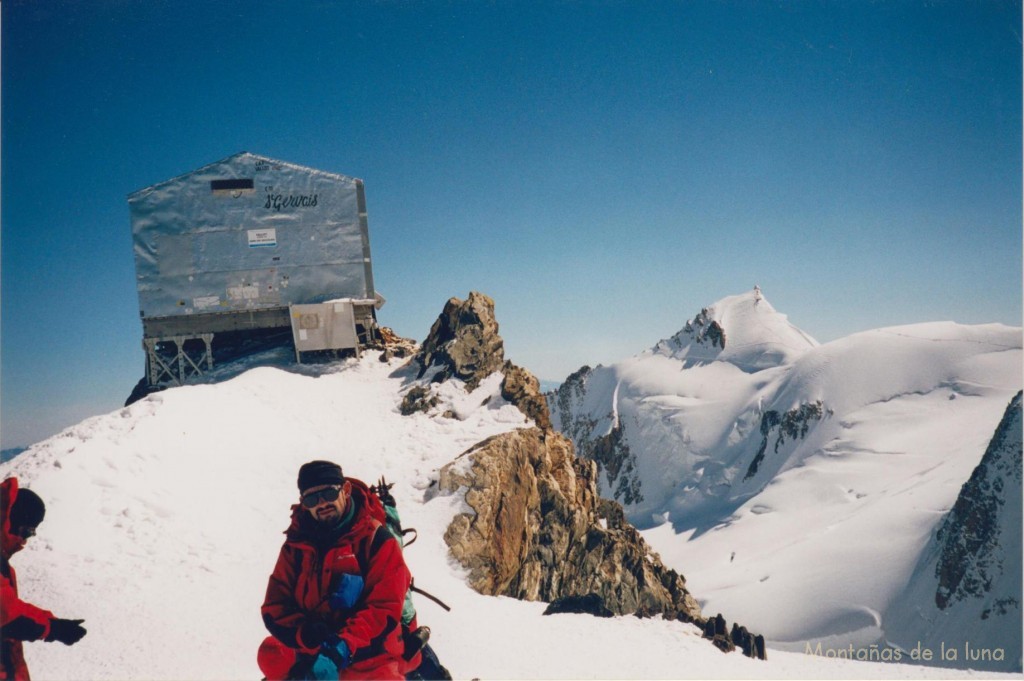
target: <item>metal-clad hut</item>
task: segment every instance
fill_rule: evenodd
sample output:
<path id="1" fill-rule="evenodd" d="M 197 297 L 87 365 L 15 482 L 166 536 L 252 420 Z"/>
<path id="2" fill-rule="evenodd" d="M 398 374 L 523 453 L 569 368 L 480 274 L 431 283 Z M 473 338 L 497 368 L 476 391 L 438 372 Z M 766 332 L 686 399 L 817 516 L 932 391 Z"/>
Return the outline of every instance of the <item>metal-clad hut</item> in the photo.
<path id="1" fill-rule="evenodd" d="M 244 152 L 128 195 L 133 237 L 138 293 L 147 361 L 146 382 L 151 386 L 167 382 L 180 383 L 213 367 L 214 350 L 219 342 L 238 343 L 261 335 L 290 333 L 298 354 L 308 350 L 357 348 L 377 339 L 376 311 L 384 302 L 374 289 L 363 181 Z"/>

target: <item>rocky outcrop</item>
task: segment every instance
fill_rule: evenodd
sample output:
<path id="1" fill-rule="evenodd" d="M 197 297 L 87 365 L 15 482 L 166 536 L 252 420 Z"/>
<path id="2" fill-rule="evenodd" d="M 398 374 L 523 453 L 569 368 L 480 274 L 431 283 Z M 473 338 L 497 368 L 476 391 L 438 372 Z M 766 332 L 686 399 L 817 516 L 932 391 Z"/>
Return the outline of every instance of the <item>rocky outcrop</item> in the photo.
<path id="1" fill-rule="evenodd" d="M 661 341 L 655 345 L 654 350 L 668 354 L 672 354 L 688 346 L 705 349 L 708 353 L 705 358 L 713 357 L 726 348 L 727 338 L 726 330 L 719 320 L 715 318 L 714 308 L 704 307 L 694 318 L 686 321 L 683 328 L 669 338 Z"/>
<path id="2" fill-rule="evenodd" d="M 387 362 L 394 358 L 400 358 L 411 357 L 417 352 L 419 347 L 415 340 L 399 336 L 389 327 L 379 327 L 377 337 L 366 346 L 371 349 L 377 349 L 381 350 L 380 361 Z"/>
<path id="3" fill-rule="evenodd" d="M 757 473 L 761 463 L 764 459 L 771 435 L 776 433 L 773 452 L 778 452 L 779 448 L 786 442 L 787 437 L 791 440 L 801 439 L 805 437 L 810 427 L 812 421 L 818 421 L 832 413 L 826 411 L 821 399 L 811 403 L 806 403 L 780 414 L 777 410 L 767 410 L 762 416 L 760 427 L 762 438 L 760 446 L 745 475 L 744 480 L 751 478 Z"/>
<path id="4" fill-rule="evenodd" d="M 503 378 L 500 388 L 501 396 L 516 407 L 541 428 L 551 428 L 550 412 L 537 380 L 531 372 L 504 359 L 504 348 L 494 313 L 494 301 L 483 293 L 471 292 L 465 301 L 452 297 L 447 303 L 412 361 L 418 366 L 417 379 L 424 379 L 431 370 L 430 383 L 439 383 L 454 377 L 464 381 L 466 390 L 471 391 L 478 387 L 483 380 L 495 372 L 502 372 Z M 418 385 L 409 390 L 400 408 L 403 414 L 429 410 L 439 402 L 429 387 Z"/>
<path id="5" fill-rule="evenodd" d="M 529 418 L 533 419 L 537 426 L 542 429 L 551 429 L 550 415 L 546 401 L 541 391 L 538 379 L 529 371 L 506 361 L 502 368 L 504 376 L 501 386 L 501 394 L 504 399 L 515 405 Z"/>
<path id="6" fill-rule="evenodd" d="M 481 593 L 560 603 L 558 607 L 587 609 L 594 612 L 660 614 L 686 621 L 701 621 L 699 606 L 686 590 L 684 578 L 664 566 L 625 518 L 620 505 L 598 497 L 596 463 L 575 457 L 571 441 L 552 430 L 548 406 L 532 373 L 505 360 L 491 298 L 473 291 L 467 300 L 450 299 L 414 359 L 418 366 L 417 378 L 435 383 L 452 378 L 462 379 L 470 391 L 494 371 L 502 371 L 501 397 L 515 405 L 538 426 L 497 436 L 480 443 L 440 471 L 440 489 L 444 494 L 463 493 L 472 512 L 456 515 L 445 535 L 453 556 L 470 570 L 470 584 Z M 412 386 L 400 407 L 402 414 L 431 409 L 437 402 L 429 382 Z"/>
<path id="7" fill-rule="evenodd" d="M 439 403 L 438 397 L 432 392 L 428 386 L 420 385 L 412 387 L 407 391 L 399 408 L 400 413 L 405 416 L 420 412 L 428 412 Z"/>
<path id="8" fill-rule="evenodd" d="M 494 436 L 471 449 L 440 471 L 439 489 L 446 494 L 464 493 L 470 511 L 455 516 L 444 537 L 454 557 L 469 570 L 469 584 L 481 593 L 552 602 L 569 597 L 588 599 L 588 607 L 617 614 L 659 615 L 703 625 L 699 605 L 686 589 L 684 577 L 663 565 L 634 527 L 627 523 L 620 505 L 597 496 L 595 463 L 574 456 L 570 440 L 554 432 L 531 428 Z"/>
<path id="9" fill-rule="evenodd" d="M 594 592 L 581 596 L 565 596 L 552 601 L 542 614 L 546 615 L 570 613 L 575 614 L 590 614 L 597 617 L 608 618 L 613 617 L 614 613 L 605 606 L 602 597 Z"/>
<path id="10" fill-rule="evenodd" d="M 973 598 L 985 598 L 1006 569 L 1019 570 L 1020 560 L 1019 522 L 1021 515 L 1022 455 L 1022 393 L 1018 393 L 1009 405 L 979 464 L 963 487 L 952 509 L 939 528 L 936 537 L 941 549 L 935 572 L 938 582 L 934 603 L 942 611 L 955 602 Z M 1019 589 L 1017 593 L 997 595 L 981 618 L 1017 612 L 1018 622 L 1021 605 Z M 1012 563 L 1008 554 L 1014 550 L 1017 554 Z M 1008 568 L 1015 563 L 1017 568 Z"/>
<path id="11" fill-rule="evenodd" d="M 943 645 L 958 652 L 926 664 L 1021 674 L 1022 667 L 1022 548 L 1021 519 L 1024 508 L 1022 497 L 1022 392 L 1018 392 L 1005 410 L 979 462 L 961 488 L 955 502 L 924 549 L 906 585 L 887 607 L 883 621 L 885 640 L 907 651 L 917 647 L 938 651 Z"/>
<path id="12" fill-rule="evenodd" d="M 763 660 L 767 659 L 766 643 L 763 635 L 751 633 L 746 627 L 734 622 L 730 634 L 730 638 L 735 646 L 741 650 L 745 656 Z"/>
<path id="13" fill-rule="evenodd" d="M 697 344 L 726 349 L 726 335 L 725 330 L 717 320 L 712 319 L 708 308 L 702 308 L 699 314 L 695 316 L 693 320 L 687 320 L 682 333 L 686 334 Z"/>
<path id="14" fill-rule="evenodd" d="M 501 369 L 504 364 L 504 352 L 503 341 L 498 333 L 498 324 L 494 315 L 494 302 L 489 296 L 473 291 L 465 301 L 452 297 L 446 304 L 442 312 L 434 323 L 415 360 L 420 366 L 418 377 L 422 378 L 430 369 L 437 369 L 433 381 L 440 382 L 453 377 L 465 381 L 467 390 L 474 390 L 484 378 Z"/>
<path id="15" fill-rule="evenodd" d="M 745 656 L 764 660 L 767 659 L 765 641 L 763 635 L 755 635 L 748 631 L 746 627 L 733 623 L 732 628 L 728 630 L 728 623 L 720 613 L 713 618 L 708 619 L 704 626 L 704 632 L 703 636 L 724 652 L 731 652 L 737 649 L 741 650 Z"/>

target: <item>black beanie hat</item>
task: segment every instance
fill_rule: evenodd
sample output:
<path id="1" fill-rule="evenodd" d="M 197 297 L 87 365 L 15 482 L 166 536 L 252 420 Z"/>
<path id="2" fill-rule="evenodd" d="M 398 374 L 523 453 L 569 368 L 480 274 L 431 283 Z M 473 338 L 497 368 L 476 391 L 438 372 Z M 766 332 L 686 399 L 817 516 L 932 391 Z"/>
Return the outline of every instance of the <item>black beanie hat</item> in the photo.
<path id="1" fill-rule="evenodd" d="M 345 480 L 341 467 L 334 463 L 321 460 L 317 460 L 306 463 L 300 468 L 298 476 L 298 487 L 300 492 L 314 487 L 323 485 L 344 484 Z"/>
<path id="2" fill-rule="evenodd" d="M 42 521 L 45 514 L 45 505 L 41 498 L 29 489 L 22 488 L 18 490 L 10 511 L 10 525 L 12 529 L 27 527 L 36 528 Z"/>

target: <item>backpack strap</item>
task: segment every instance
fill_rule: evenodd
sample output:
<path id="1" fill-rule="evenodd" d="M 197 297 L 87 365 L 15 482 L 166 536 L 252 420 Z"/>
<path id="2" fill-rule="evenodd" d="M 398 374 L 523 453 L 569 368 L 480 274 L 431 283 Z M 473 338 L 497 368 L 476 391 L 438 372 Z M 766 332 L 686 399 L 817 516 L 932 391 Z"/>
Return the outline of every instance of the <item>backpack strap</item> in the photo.
<path id="1" fill-rule="evenodd" d="M 394 536 L 384 524 L 377 523 L 377 528 L 370 543 L 366 558 L 367 565 L 384 544 L 389 540 L 393 539 L 397 540 Z"/>
<path id="2" fill-rule="evenodd" d="M 370 541 L 363 544 L 362 550 L 356 552 L 356 556 L 359 566 L 361 574 L 365 577 L 372 559 L 388 539 L 394 539 L 394 537 L 385 525 L 375 519 L 371 520 L 376 529 Z"/>

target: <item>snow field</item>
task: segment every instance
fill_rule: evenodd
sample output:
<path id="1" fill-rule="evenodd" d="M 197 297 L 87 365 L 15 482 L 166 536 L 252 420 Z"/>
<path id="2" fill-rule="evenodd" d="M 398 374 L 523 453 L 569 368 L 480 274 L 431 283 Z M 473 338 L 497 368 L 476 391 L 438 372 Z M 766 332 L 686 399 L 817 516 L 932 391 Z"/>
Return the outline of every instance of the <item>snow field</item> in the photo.
<path id="1" fill-rule="evenodd" d="M 439 468 L 483 438 L 528 424 L 519 412 L 494 394 L 497 382 L 487 382 L 471 395 L 456 390 L 442 395 L 457 418 L 420 414 L 403 418 L 397 411 L 405 384 L 397 363 L 380 364 L 375 353 L 365 353 L 363 359 L 321 369 L 317 376 L 261 367 L 219 384 L 190 386 L 158 393 L 122 410 L 84 421 L 0 467 L 2 476 L 15 475 L 44 498 L 49 512 L 38 534 L 14 560 L 23 597 L 64 617 L 84 617 L 90 634 L 74 647 L 41 643 L 26 644 L 28 662 L 35 679 L 259 679 L 254 652 L 266 633 L 258 612 L 296 495 L 295 478 L 299 465 L 316 457 L 336 460 L 350 474 L 372 484 L 382 474 L 395 483 L 393 491 L 406 525 L 418 528 L 419 538 L 406 554 L 417 583 L 452 606 L 451 614 L 417 596 L 421 622 L 433 629 L 432 645 L 457 678 L 960 678 L 966 673 L 819 658 L 771 650 L 767 664 L 718 652 L 690 626 L 665 621 L 566 615 L 543 617 L 544 604 L 481 596 L 466 586 L 464 570 L 451 561 L 442 537 L 451 517 L 465 507 L 461 495 L 435 496 L 432 485 Z"/>

